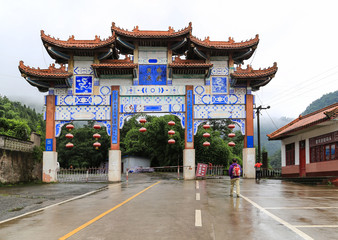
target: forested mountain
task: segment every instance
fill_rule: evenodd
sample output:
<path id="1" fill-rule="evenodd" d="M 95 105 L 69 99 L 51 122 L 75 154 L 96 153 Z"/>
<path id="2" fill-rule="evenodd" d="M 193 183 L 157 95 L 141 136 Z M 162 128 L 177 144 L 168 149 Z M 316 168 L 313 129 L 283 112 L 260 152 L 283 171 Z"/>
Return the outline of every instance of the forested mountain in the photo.
<path id="1" fill-rule="evenodd" d="M 28 107 L 19 102 L 9 100 L 5 95 L 4 97 L 0 96 L 0 134 L 15 137 L 24 140 L 28 140 L 31 132 L 36 132 L 44 136 L 45 123 L 44 123 L 42 114 L 38 114 L 35 110 L 28 106 Z"/>
<path id="2" fill-rule="evenodd" d="M 305 115 L 323 108 L 330 105 L 338 102 L 338 89 L 337 91 L 329 93 L 324 95 L 320 98 L 312 102 L 305 110 L 302 114 L 303 115 Z"/>

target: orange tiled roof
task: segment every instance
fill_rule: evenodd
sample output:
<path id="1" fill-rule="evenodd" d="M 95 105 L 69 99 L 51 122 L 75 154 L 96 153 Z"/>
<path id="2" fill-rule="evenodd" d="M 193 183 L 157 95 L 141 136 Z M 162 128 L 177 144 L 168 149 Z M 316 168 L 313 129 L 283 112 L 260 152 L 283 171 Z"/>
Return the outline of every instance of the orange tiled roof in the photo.
<path id="1" fill-rule="evenodd" d="M 205 61 L 203 60 L 184 60 L 176 56 L 174 62 L 169 64 L 169 67 L 176 68 L 209 68 L 213 66 L 213 64 L 211 63 L 205 63 Z"/>
<path id="2" fill-rule="evenodd" d="M 138 26 L 134 27 L 135 28 L 131 31 L 130 31 L 117 27 L 113 21 L 112 26 L 112 32 L 117 34 L 118 35 L 126 37 L 137 38 L 169 38 L 181 36 L 185 35 L 191 32 L 192 28 L 192 24 L 191 21 L 187 27 L 178 31 L 176 31 L 171 27 L 169 27 L 168 31 L 157 31 L 141 30 L 140 31 Z"/>
<path id="3" fill-rule="evenodd" d="M 258 33 L 255 37 L 255 38 L 245 41 L 239 42 L 235 42 L 233 38 L 229 37 L 229 41 L 210 41 L 209 37 L 205 38 L 203 41 L 193 36 L 190 36 L 190 40 L 194 43 L 203 47 L 215 49 L 224 49 L 228 50 L 235 49 L 239 49 L 258 46 L 259 41 L 259 37 Z"/>
<path id="4" fill-rule="evenodd" d="M 237 79 L 255 78 L 259 78 L 271 76 L 274 76 L 278 70 L 277 63 L 275 62 L 272 67 L 264 69 L 255 70 L 249 65 L 248 64 L 246 69 L 242 69 L 240 64 L 236 69 L 235 72 L 231 74 L 231 77 Z"/>
<path id="5" fill-rule="evenodd" d="M 95 40 L 75 40 L 74 34 L 66 41 L 61 40 L 57 39 L 45 34 L 43 30 L 41 30 L 41 38 L 44 43 L 48 43 L 55 46 L 63 48 L 78 49 L 95 49 L 108 46 L 109 45 L 113 44 L 115 40 L 115 36 L 114 34 L 108 38 L 103 40 L 101 40 L 99 36 L 95 36 Z"/>
<path id="6" fill-rule="evenodd" d="M 318 124 L 322 122 L 328 121 L 337 117 L 338 107 L 338 103 L 336 103 L 316 111 L 312 113 L 302 116 L 300 115 L 299 117 L 288 124 L 279 129 L 272 133 L 267 135 L 270 141 L 271 140 L 280 140 L 289 136 L 290 136 L 290 134 L 298 131 Z"/>
<path id="7" fill-rule="evenodd" d="M 55 64 L 51 64 L 48 69 L 43 69 L 37 68 L 37 69 L 24 65 L 24 62 L 20 60 L 19 69 L 22 74 L 25 74 L 32 77 L 43 78 L 68 78 L 72 76 L 72 73 L 67 72 L 64 65 L 60 65 L 60 68 L 55 68 Z"/>
<path id="8" fill-rule="evenodd" d="M 125 56 L 127 57 L 124 59 L 110 59 L 102 60 L 100 63 L 96 64 L 92 64 L 92 67 L 95 68 L 136 68 L 137 66 L 137 64 L 134 64 L 129 57 Z"/>

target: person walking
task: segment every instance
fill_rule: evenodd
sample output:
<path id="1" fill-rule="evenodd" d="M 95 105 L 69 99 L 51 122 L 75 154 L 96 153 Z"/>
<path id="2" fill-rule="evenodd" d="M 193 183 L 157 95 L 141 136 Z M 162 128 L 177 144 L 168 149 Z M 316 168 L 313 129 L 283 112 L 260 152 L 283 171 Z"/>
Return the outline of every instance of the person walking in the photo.
<path id="1" fill-rule="evenodd" d="M 258 162 L 253 166 L 256 168 L 256 180 L 260 180 L 261 176 L 261 169 L 262 163 Z"/>
<path id="2" fill-rule="evenodd" d="M 241 172 L 242 172 L 241 166 L 237 163 L 237 159 L 235 158 L 233 158 L 232 161 L 232 163 L 229 168 L 229 174 L 231 183 L 230 194 L 231 198 L 233 195 L 234 187 L 236 184 L 236 193 L 238 199 L 240 196 L 240 184 L 239 184 Z"/>

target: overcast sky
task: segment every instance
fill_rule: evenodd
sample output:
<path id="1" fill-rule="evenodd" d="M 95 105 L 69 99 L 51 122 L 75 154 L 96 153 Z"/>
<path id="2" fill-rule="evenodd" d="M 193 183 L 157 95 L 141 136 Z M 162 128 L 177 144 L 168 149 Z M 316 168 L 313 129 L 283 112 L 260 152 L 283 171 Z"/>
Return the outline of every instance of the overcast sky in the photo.
<path id="1" fill-rule="evenodd" d="M 44 30 L 46 34 L 65 40 L 72 35 L 77 39 L 93 40 L 97 34 L 102 38 L 108 38 L 111 34 L 111 25 L 113 21 L 119 27 L 131 30 L 138 24 L 140 30 L 167 30 L 170 25 L 176 30 L 182 29 L 192 22 L 193 35 L 202 39 L 208 36 L 214 41 L 227 41 L 229 37 L 233 37 L 235 41 L 242 41 L 253 38 L 259 33 L 260 42 L 253 57 L 243 63 L 244 65 L 251 64 L 254 69 L 271 67 L 277 61 L 278 71 L 274 79 L 266 86 L 255 92 L 257 105 L 271 106 L 268 112 L 271 117 L 285 116 L 295 119 L 310 103 L 323 95 L 337 90 L 338 68 L 338 27 L 337 1 L 308 1 L 289 0 L 277 1 L 269 1 L 245 0 L 239 1 L 163 0 L 125 0 L 121 1 L 111 0 L 52 1 L 46 0 L 12 1 L 0 0 L 0 32 L 1 38 L 0 66 L 1 70 L 0 75 L 1 84 L 0 95 L 7 96 L 12 99 L 22 99 L 28 104 L 43 102 L 43 95 L 36 88 L 31 86 L 21 77 L 18 69 L 19 61 L 23 60 L 25 64 L 34 67 L 47 68 L 53 61 L 46 52 L 41 41 L 40 30 Z"/>

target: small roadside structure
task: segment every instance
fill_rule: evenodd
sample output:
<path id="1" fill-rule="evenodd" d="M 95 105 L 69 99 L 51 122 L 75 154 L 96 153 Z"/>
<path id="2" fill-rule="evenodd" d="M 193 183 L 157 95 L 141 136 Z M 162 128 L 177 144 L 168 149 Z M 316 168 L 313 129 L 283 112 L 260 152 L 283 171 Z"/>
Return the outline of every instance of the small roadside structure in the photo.
<path id="1" fill-rule="evenodd" d="M 122 172 L 125 173 L 127 172 L 127 169 L 134 171 L 134 170 L 139 169 L 145 169 L 150 168 L 150 159 L 144 158 L 145 157 L 132 156 L 128 156 L 128 155 L 122 157 Z"/>
<path id="2" fill-rule="evenodd" d="M 267 135 L 269 140 L 282 140 L 281 150 L 282 170 L 282 177 L 313 177 L 334 176 L 338 176 L 338 107 L 338 103 L 336 103 L 304 116 L 300 116 L 296 119 L 272 133 Z"/>

